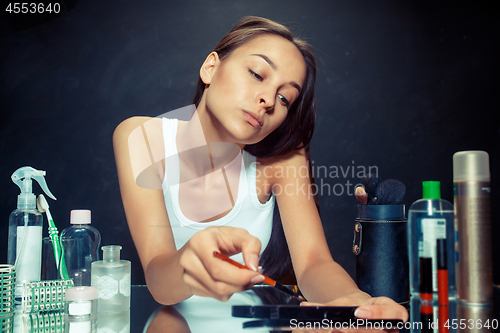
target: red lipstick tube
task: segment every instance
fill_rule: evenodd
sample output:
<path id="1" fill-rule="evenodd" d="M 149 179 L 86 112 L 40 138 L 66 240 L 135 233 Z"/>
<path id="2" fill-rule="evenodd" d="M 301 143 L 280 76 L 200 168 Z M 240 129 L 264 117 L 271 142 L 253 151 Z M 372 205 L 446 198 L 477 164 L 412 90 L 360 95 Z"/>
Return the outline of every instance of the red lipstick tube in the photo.
<path id="1" fill-rule="evenodd" d="M 437 262 L 438 284 L 438 311 L 439 329 L 439 333 L 446 333 L 450 330 L 445 325 L 449 319 L 449 293 L 447 261 L 446 239 L 437 239 Z"/>

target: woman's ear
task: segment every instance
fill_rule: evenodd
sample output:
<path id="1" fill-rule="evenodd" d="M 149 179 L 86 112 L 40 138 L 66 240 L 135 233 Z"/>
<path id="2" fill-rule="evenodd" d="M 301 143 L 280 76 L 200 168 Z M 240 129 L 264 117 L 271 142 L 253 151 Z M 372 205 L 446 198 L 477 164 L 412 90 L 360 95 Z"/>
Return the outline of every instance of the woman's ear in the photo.
<path id="1" fill-rule="evenodd" d="M 212 78 L 218 65 L 219 65 L 220 61 L 218 54 L 215 52 L 211 52 L 207 57 L 200 69 L 200 77 L 203 82 L 207 85 L 211 83 Z"/>

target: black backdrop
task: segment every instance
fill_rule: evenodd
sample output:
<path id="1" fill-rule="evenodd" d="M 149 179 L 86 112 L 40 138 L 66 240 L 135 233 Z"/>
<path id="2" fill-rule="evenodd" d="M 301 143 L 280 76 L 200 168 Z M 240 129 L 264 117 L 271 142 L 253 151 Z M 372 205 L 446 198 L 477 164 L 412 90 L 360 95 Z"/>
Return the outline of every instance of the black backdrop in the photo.
<path id="1" fill-rule="evenodd" d="M 322 189 L 320 200 L 323 223 L 333 257 L 354 276 L 354 256 L 351 252 L 353 229 L 357 200 L 351 195 L 360 170 L 376 167 L 381 177 L 399 179 L 407 185 L 406 207 L 421 197 L 421 180 L 441 180 L 443 198 L 453 202 L 452 177 L 452 156 L 455 151 L 478 149 L 490 153 L 492 176 L 492 209 L 493 239 L 499 238 L 500 177 L 498 96 L 500 16 L 493 2 L 395 1 L 188 1 L 184 3 L 169 1 L 84 0 L 57 18 L 22 30 L 22 22 L 0 19 L 0 236 L 0 262 L 6 262 L 9 213 L 15 209 L 19 188 L 10 181 L 11 173 L 25 164 L 47 171 L 46 180 L 57 201 L 49 201 L 54 219 L 60 230 L 68 226 L 70 209 L 83 208 L 92 209 L 93 225 L 101 231 L 103 244 L 123 245 L 122 257 L 133 262 L 133 284 L 144 283 L 142 270 L 128 230 L 120 197 L 111 142 L 112 132 L 120 121 L 134 115 L 155 116 L 189 104 L 196 84 L 198 67 L 218 41 L 240 17 L 247 15 L 264 16 L 286 24 L 314 46 L 318 59 L 317 95 L 319 110 L 312 148 L 314 166 L 338 170 L 338 177 L 316 177 Z M 500 283 L 498 242 L 494 242 L 495 282 Z M 40 193 L 39 185 L 34 185 L 35 193 Z"/>

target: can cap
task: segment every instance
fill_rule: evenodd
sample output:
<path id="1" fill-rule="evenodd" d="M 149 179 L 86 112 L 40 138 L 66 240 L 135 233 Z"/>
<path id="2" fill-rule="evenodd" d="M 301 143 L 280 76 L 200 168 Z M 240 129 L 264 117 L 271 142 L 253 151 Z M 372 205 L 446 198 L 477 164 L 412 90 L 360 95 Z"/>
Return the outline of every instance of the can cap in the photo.
<path id="1" fill-rule="evenodd" d="M 489 154 L 484 151 L 463 151 L 453 154 L 453 182 L 468 181 L 490 181 Z"/>
<path id="2" fill-rule="evenodd" d="M 440 182 L 438 181 L 423 181 L 422 183 L 423 195 L 423 199 L 441 199 L 440 186 Z"/>
<path id="3" fill-rule="evenodd" d="M 66 289 L 65 292 L 65 301 L 88 301 L 92 300 L 97 299 L 98 293 L 98 292 L 97 288 L 93 287 L 85 286 L 77 286 L 79 287 L 74 287 Z"/>
<path id="4" fill-rule="evenodd" d="M 89 210 L 72 210 L 70 214 L 70 223 L 73 224 L 90 224 L 91 222 L 91 211 Z"/>

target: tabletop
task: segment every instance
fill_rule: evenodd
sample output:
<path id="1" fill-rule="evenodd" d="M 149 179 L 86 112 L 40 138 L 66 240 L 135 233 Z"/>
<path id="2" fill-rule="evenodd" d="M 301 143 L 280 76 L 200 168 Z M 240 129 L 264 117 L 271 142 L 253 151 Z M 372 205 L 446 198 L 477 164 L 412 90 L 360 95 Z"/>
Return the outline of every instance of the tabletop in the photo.
<path id="1" fill-rule="evenodd" d="M 63 312 L 47 314 L 0 316 L 0 331 L 16 333 L 61 332 L 74 332 L 81 333 L 92 332 L 115 333 L 151 333 L 162 332 L 175 333 L 266 332 L 286 331 L 301 332 L 317 331 L 322 332 L 358 332 L 382 328 L 386 331 L 395 332 L 417 332 L 438 332 L 438 325 L 427 330 L 422 328 L 419 316 L 420 303 L 418 299 L 413 299 L 410 305 L 412 321 L 407 323 L 386 321 L 370 322 L 362 322 L 353 317 L 353 310 L 346 308 L 340 313 L 336 309 L 312 308 L 304 312 L 304 307 L 298 307 L 299 300 L 268 286 L 257 287 L 234 295 L 226 302 L 221 302 L 214 299 L 194 296 L 178 304 L 171 306 L 160 305 L 154 300 L 146 286 L 134 285 L 131 292 L 131 305 L 129 310 L 124 312 L 109 312 L 97 311 L 97 315 L 84 325 L 85 320 L 72 325 L 71 330 Z M 470 307 L 450 302 L 450 317 L 449 332 L 495 332 L 498 328 L 498 308 L 495 314 L 492 307 Z M 434 318 L 438 318 L 438 307 L 433 307 Z M 56 329 L 46 331 L 47 326 Z M 323 317 L 318 317 L 318 313 Z"/>

